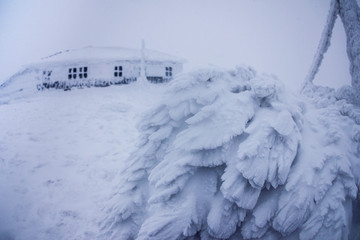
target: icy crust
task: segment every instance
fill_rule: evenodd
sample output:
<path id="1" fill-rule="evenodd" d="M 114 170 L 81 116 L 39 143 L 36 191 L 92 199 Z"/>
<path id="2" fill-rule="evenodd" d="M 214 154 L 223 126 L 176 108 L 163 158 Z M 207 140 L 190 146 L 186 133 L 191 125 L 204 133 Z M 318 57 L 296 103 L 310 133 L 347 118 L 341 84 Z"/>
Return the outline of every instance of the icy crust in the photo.
<path id="1" fill-rule="evenodd" d="M 356 198 L 359 169 L 356 164 L 359 154 L 359 127 L 352 118 L 343 114 L 339 103 L 335 100 L 320 104 L 314 104 L 317 98 L 314 92 L 312 100 L 302 99 L 286 93 L 281 83 L 274 77 L 257 74 L 252 68 L 240 67 L 230 72 L 213 69 L 184 74 L 171 82 L 165 102 L 144 116 L 139 127 L 142 135 L 138 148 L 130 158 L 118 191 L 112 198 L 113 206 L 108 213 L 108 217 L 103 223 L 104 236 L 115 239 L 240 239 L 346 239 L 349 233 L 351 214 L 351 200 Z"/>

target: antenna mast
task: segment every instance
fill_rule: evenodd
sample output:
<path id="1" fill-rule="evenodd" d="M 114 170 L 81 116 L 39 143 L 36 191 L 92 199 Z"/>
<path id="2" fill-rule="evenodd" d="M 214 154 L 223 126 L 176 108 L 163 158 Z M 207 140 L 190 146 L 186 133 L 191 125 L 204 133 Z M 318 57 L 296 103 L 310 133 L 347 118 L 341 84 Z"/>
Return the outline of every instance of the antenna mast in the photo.
<path id="1" fill-rule="evenodd" d="M 145 67 L 145 42 L 143 38 L 142 40 L 141 57 L 141 63 L 140 76 L 140 80 L 142 83 L 146 83 L 147 81 Z"/>

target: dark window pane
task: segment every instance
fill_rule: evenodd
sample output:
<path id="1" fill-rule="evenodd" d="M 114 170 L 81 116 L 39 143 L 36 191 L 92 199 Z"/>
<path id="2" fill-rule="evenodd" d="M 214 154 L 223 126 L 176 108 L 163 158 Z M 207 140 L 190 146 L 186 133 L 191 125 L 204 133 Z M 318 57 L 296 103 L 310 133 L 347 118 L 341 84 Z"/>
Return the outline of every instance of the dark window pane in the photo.
<path id="1" fill-rule="evenodd" d="M 169 67 L 164 68 L 166 69 L 166 71 L 170 70 L 167 68 Z"/>
<path id="2" fill-rule="evenodd" d="M 169 72 L 169 76 L 172 76 L 172 72 Z"/>
<path id="3" fill-rule="evenodd" d="M 119 77 L 123 76 L 122 75 L 122 72 L 119 72 Z"/>
<path id="4" fill-rule="evenodd" d="M 169 71 L 172 71 L 172 67 L 169 67 Z"/>
<path id="5" fill-rule="evenodd" d="M 168 76 L 168 72 L 166 72 L 166 76 Z"/>
<path id="6" fill-rule="evenodd" d="M 119 67 L 115 66 L 115 70 L 118 70 L 118 68 Z"/>
<path id="7" fill-rule="evenodd" d="M 73 72 L 76 72 L 76 68 L 73 68 Z"/>
<path id="8" fill-rule="evenodd" d="M 72 71 L 71 67 L 69 70 L 69 73 L 73 72 Z"/>
<path id="9" fill-rule="evenodd" d="M 71 79 L 72 77 L 72 75 L 70 73 L 68 76 L 68 79 Z"/>
<path id="10" fill-rule="evenodd" d="M 87 73 L 84 73 L 84 78 L 87 78 Z"/>
<path id="11" fill-rule="evenodd" d="M 73 74 L 73 78 L 76 79 L 76 74 Z"/>
<path id="12" fill-rule="evenodd" d="M 116 72 L 114 72 L 114 76 L 117 77 L 118 75 L 118 73 Z"/>
<path id="13" fill-rule="evenodd" d="M 82 72 L 83 68 L 82 70 L 82 66 L 79 71 Z"/>
<path id="14" fill-rule="evenodd" d="M 79 78 L 83 78 L 81 77 L 83 76 L 80 72 L 79 77 Z"/>
<path id="15" fill-rule="evenodd" d="M 122 66 L 119 66 L 119 70 L 122 70 Z"/>
<path id="16" fill-rule="evenodd" d="M 84 67 L 84 72 L 87 72 L 87 67 Z"/>

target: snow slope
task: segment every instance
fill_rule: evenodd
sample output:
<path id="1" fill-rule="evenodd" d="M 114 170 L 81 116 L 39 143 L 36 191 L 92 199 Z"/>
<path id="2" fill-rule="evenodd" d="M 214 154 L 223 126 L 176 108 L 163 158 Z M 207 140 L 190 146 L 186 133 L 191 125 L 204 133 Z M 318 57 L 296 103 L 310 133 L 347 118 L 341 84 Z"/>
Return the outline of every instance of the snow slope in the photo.
<path id="1" fill-rule="evenodd" d="M 33 88 L 31 72 L 26 72 L 13 79 L 8 86 L 0 90 L 0 239 L 17 239 L 21 240 L 36 239 L 94 239 L 98 232 L 98 223 L 104 216 L 102 209 L 106 199 L 111 195 L 119 172 L 134 147 L 134 143 L 138 136 L 136 121 L 143 112 L 161 99 L 164 85 L 148 85 L 146 91 L 135 84 L 116 86 L 105 88 L 94 88 L 68 91 L 56 90 L 36 92 Z"/>

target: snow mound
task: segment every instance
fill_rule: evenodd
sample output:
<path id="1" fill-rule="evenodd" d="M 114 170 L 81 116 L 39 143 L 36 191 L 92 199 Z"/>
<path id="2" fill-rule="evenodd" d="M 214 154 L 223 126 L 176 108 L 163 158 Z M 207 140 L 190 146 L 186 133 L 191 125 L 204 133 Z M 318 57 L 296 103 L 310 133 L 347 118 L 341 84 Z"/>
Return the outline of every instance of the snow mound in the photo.
<path id="1" fill-rule="evenodd" d="M 288 93 L 277 79 L 269 75 L 259 74 L 249 67 L 239 67 L 232 71 L 208 69 L 180 75 L 171 82 L 164 103 L 146 113 L 138 127 L 141 135 L 137 148 L 128 159 L 126 169 L 119 175 L 122 179 L 110 201 L 106 219 L 102 223 L 103 238 L 114 239 L 229 239 L 347 239 L 350 230 L 352 200 L 356 198 L 360 172 L 358 163 L 360 131 L 356 106 L 337 100 L 334 92 L 323 90 L 309 93 L 310 98 L 300 97 Z M 323 101 L 319 101 L 321 94 L 329 97 Z"/>
<path id="2" fill-rule="evenodd" d="M 39 80 L 39 69 L 25 67 L 20 70 L 10 78 L 2 84 L 0 86 L 0 105 L 9 103 L 11 101 L 21 98 L 26 98 L 30 97 L 34 95 L 38 92 L 36 86 Z"/>

